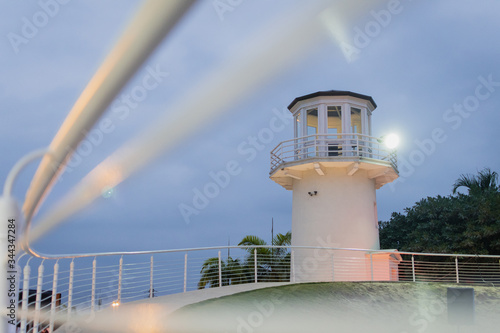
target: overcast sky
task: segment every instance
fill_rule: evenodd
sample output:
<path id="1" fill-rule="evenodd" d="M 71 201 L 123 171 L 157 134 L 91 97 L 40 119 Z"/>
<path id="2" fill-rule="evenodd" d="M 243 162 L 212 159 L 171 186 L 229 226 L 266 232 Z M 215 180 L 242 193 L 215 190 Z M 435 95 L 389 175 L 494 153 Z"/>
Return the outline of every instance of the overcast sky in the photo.
<path id="1" fill-rule="evenodd" d="M 264 70 L 270 74 L 218 117 L 134 176 L 118 186 L 36 244 L 38 250 L 49 253 L 162 249 L 225 245 L 230 241 L 233 246 L 245 235 L 254 234 L 270 241 L 271 219 L 275 222 L 275 233 L 291 230 L 291 193 L 269 179 L 270 149 L 293 136 L 292 122 L 284 116 L 288 104 L 296 97 L 321 90 L 348 90 L 372 96 L 378 105 L 373 116 L 373 135 L 378 136 L 393 132 L 399 133 L 402 141 L 399 151 L 400 180 L 377 191 L 379 220 L 388 220 L 392 212 L 400 212 L 425 196 L 449 195 L 454 181 L 463 173 L 474 173 L 486 166 L 500 172 L 499 142 L 500 111 L 500 19 L 500 2 L 493 0 L 471 1 L 464 0 L 418 1 L 359 1 L 353 6 L 345 6 L 349 1 L 331 1 L 331 7 L 317 16 L 306 17 L 312 24 L 320 22 L 322 27 L 291 65 L 276 72 L 267 70 L 264 62 L 248 72 Z M 4 1 L 0 13 L 0 179 L 2 183 L 15 162 L 31 151 L 48 146 L 74 103 L 139 6 L 140 1 L 60 1 L 43 0 L 30 2 Z M 117 148 L 168 113 L 174 115 L 184 111 L 170 108 L 180 96 L 197 99 L 193 87 L 212 71 L 235 61 L 249 40 L 272 32 L 282 20 L 292 28 L 304 11 L 296 0 L 199 1 L 128 84 L 104 116 L 107 126 L 100 128 L 82 145 L 41 209 L 39 214 L 49 211 L 77 182 Z M 229 163 L 236 163 L 238 171 L 224 188 L 187 219 L 179 208 L 193 205 L 193 198 Z M 251 153 L 242 154 L 237 147 L 248 145 L 276 116 L 283 126 Z M 33 163 L 21 175 L 15 186 L 14 194 L 22 202 L 37 165 Z M 281 59 L 290 50 L 278 47 L 267 51 L 269 60 Z M 216 97 L 229 100 L 226 89 L 221 89 Z"/>

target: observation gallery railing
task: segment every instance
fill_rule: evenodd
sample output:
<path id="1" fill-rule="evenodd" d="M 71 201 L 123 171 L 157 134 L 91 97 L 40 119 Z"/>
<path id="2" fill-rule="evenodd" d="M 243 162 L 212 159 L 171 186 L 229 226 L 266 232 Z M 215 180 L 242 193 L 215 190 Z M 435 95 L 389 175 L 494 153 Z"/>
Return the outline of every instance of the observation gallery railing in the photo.
<path id="1" fill-rule="evenodd" d="M 395 151 L 387 148 L 382 139 L 365 135 L 348 133 L 350 134 L 316 134 L 293 139 L 282 142 L 271 151 L 271 173 L 285 164 L 291 162 L 304 162 L 308 159 L 319 159 L 327 161 L 356 161 L 363 160 L 367 161 L 387 163 L 397 170 L 397 157 Z"/>

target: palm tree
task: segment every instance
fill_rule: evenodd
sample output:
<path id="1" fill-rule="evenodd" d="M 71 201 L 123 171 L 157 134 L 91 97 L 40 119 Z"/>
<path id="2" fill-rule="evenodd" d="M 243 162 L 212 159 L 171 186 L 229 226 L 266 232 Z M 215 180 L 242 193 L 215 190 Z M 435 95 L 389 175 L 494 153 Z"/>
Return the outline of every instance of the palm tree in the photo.
<path id="1" fill-rule="evenodd" d="M 250 278 L 244 266 L 242 266 L 239 259 L 233 259 L 231 256 L 225 261 L 221 259 L 221 278 L 222 286 L 240 284 L 250 282 Z M 205 261 L 200 272 L 201 276 L 200 280 L 198 283 L 198 289 L 203 289 L 207 287 L 219 287 L 219 257 L 212 257 Z"/>
<path id="2" fill-rule="evenodd" d="M 285 247 L 291 245 L 291 231 L 284 234 L 277 234 L 273 239 L 272 243 L 277 246 L 285 246 L 284 248 L 269 248 L 264 240 L 256 236 L 249 235 L 244 237 L 238 246 L 245 246 L 248 253 L 243 263 L 238 259 L 234 259 L 229 256 L 226 261 L 221 259 L 221 278 L 222 286 L 232 285 L 253 282 L 255 277 L 254 249 L 257 249 L 257 261 L 258 265 L 257 270 L 258 281 L 262 282 L 269 281 L 289 281 L 290 277 L 290 251 Z M 208 287 L 219 287 L 219 257 L 213 257 L 205 260 L 200 271 L 201 277 L 198 283 L 198 289 L 202 289 Z"/>
<path id="3" fill-rule="evenodd" d="M 219 287 L 219 258 L 213 257 L 206 260 L 205 261 L 200 272 L 201 276 L 200 280 L 198 283 L 198 289 L 203 289 L 207 286 L 212 287 Z"/>
<path id="4" fill-rule="evenodd" d="M 493 191 L 494 192 L 499 191 L 498 180 L 498 173 L 493 170 L 492 172 L 490 168 L 486 168 L 478 172 L 478 175 L 466 175 L 462 174 L 453 185 L 453 194 L 456 194 L 458 188 L 462 187 L 466 187 L 469 194 L 476 194 Z"/>
<path id="5" fill-rule="evenodd" d="M 272 239 L 272 244 L 276 246 L 284 246 L 286 247 L 274 248 L 264 247 L 268 244 L 264 240 L 256 236 L 251 235 L 244 237 L 242 241 L 237 245 L 242 246 L 248 246 L 246 249 L 248 253 L 245 262 L 249 270 L 255 267 L 255 249 L 257 253 L 257 261 L 258 265 L 257 270 L 258 281 L 289 281 L 290 273 L 290 253 L 286 246 L 290 246 L 291 242 L 291 232 L 287 232 L 286 234 L 278 234 Z"/>

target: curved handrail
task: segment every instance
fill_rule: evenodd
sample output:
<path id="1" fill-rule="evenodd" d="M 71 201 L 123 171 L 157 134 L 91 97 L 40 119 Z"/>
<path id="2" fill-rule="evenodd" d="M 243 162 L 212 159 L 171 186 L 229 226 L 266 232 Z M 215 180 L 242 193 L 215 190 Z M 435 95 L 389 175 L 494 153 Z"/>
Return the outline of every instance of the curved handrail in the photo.
<path id="1" fill-rule="evenodd" d="M 27 220 L 30 220 L 35 211 L 50 188 L 58 174 L 62 171 L 64 165 L 78 145 L 108 107 L 115 97 L 163 39 L 196 0 L 178 0 L 174 1 L 148 0 L 144 4 L 103 63 L 86 87 L 78 99 L 54 138 L 49 148 L 54 154 L 43 159 L 33 179 L 27 194 L 23 209 Z"/>
<path id="2" fill-rule="evenodd" d="M 318 246 L 289 246 L 253 245 L 246 246 L 219 246 L 191 248 L 156 250 L 132 251 L 103 252 L 97 253 L 73 254 L 66 254 L 54 256 L 48 255 L 37 255 L 40 259 L 54 260 L 58 259 L 85 258 L 97 257 L 114 256 L 145 255 L 168 253 L 181 253 L 199 251 L 222 250 L 232 249 L 275 248 L 301 249 L 316 250 L 348 251 L 370 253 L 387 253 L 392 252 L 401 255 L 428 256 L 451 257 L 461 257 L 496 258 L 500 259 L 500 255 L 486 255 L 472 254 L 450 253 L 440 253 L 410 252 L 400 251 L 393 249 L 379 250 L 371 249 L 349 248 L 328 247 Z"/>
<path id="3" fill-rule="evenodd" d="M 45 148 L 43 149 L 37 150 L 30 153 L 19 160 L 12 168 L 7 177 L 4 185 L 3 194 L 6 197 L 10 197 L 15 180 L 20 172 L 30 163 L 35 160 L 49 153 L 49 149 Z"/>
<path id="4" fill-rule="evenodd" d="M 30 241 L 34 240 L 88 204 L 101 194 L 103 186 L 115 186 L 148 163 L 166 149 L 172 147 L 184 137 L 205 124 L 206 120 L 228 109 L 230 105 L 243 98 L 252 90 L 257 88 L 260 82 L 283 69 L 309 48 L 304 45 L 315 42 L 314 37 L 321 26 L 319 22 L 311 23 L 310 17 L 319 13 L 329 5 L 329 1 L 323 0 L 313 4 L 302 5 L 302 11 L 292 10 L 259 31 L 242 46 L 238 54 L 233 54 L 232 59 L 212 71 L 203 80 L 199 80 L 192 90 L 171 107 L 174 111 L 181 109 L 185 111 L 174 119 L 167 114 L 147 131 L 132 139 L 101 163 L 92 171 L 61 200 L 55 208 L 48 212 L 35 229 L 31 230 Z M 53 171 L 59 168 L 64 161 L 61 150 L 55 160 L 57 168 L 50 168 L 48 160 L 43 161 L 36 175 L 25 204 L 28 229 L 34 212 L 60 170 Z M 26 251 L 35 256 L 46 257 L 51 256 L 37 253 L 27 245 Z M 275 54 L 279 49 L 288 49 L 279 58 Z M 225 98 L 218 98 L 218 92 L 225 90 Z M 56 137 L 57 149 L 63 149 Z M 78 122 L 69 116 L 69 123 Z M 73 149 L 78 139 L 71 142 Z M 41 176 L 41 170 L 46 173 Z M 85 122 L 90 126 L 91 121 Z M 252 70 L 258 67 L 259 71 Z M 82 114 L 76 112 L 75 116 Z M 291 27 L 290 22 L 295 23 Z M 194 94 L 197 98 L 193 99 Z"/>
<path id="5" fill-rule="evenodd" d="M 117 43 L 80 96 L 57 133 L 49 147 L 52 155 L 46 155 L 38 168 L 27 192 L 23 208 L 26 221 L 24 239 L 29 239 L 29 233 L 32 217 L 51 188 L 57 177 L 62 171 L 65 164 L 86 134 L 94 125 L 120 91 L 167 34 L 168 34 L 196 0 L 177 0 L 173 1 L 153 0 L 146 0 Z M 24 240 L 23 245 L 25 251 L 35 256 L 38 256 L 30 247 L 28 242 Z"/>

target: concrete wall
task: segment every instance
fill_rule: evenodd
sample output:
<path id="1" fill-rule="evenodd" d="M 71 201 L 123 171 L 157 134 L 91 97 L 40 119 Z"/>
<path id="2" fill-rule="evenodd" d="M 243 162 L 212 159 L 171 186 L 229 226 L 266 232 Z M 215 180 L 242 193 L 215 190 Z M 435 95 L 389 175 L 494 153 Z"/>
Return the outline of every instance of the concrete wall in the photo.
<path id="1" fill-rule="evenodd" d="M 293 179 L 292 238 L 292 245 L 299 246 L 321 246 L 319 237 L 331 239 L 331 246 L 339 247 L 379 249 L 379 242 L 376 215 L 376 197 L 374 180 L 368 178 L 365 170 L 360 170 L 352 176 L 348 176 L 343 168 L 327 168 L 325 176 L 320 176 L 313 170 L 304 172 L 301 180 Z M 311 196 L 307 193 L 317 191 L 317 195 Z"/>
<path id="2" fill-rule="evenodd" d="M 360 170 L 351 176 L 347 175 L 344 168 L 326 168 L 324 177 L 313 170 L 305 171 L 300 180 L 293 179 L 292 238 L 292 246 L 313 246 L 347 248 L 379 249 L 378 224 L 376 213 L 376 204 L 375 183 L 373 179 L 369 179 L 366 170 Z M 365 252 L 358 253 L 343 251 L 332 253 L 327 257 L 323 251 L 305 250 L 295 250 L 296 281 L 318 281 L 347 280 L 354 281 L 367 279 L 365 260 Z M 316 195 L 311 196 L 307 193 L 317 191 Z M 343 268 L 337 267 L 341 263 Z"/>

